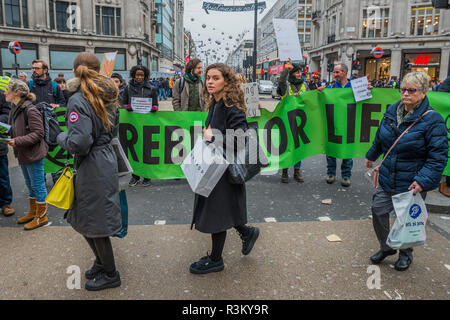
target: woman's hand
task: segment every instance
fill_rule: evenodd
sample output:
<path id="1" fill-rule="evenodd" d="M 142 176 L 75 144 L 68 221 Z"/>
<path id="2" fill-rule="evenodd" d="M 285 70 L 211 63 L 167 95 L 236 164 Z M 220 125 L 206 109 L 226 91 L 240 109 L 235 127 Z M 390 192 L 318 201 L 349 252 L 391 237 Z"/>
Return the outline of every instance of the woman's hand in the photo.
<path id="1" fill-rule="evenodd" d="M 10 146 L 15 147 L 16 147 L 15 140 L 16 139 L 11 139 L 8 143 Z"/>
<path id="2" fill-rule="evenodd" d="M 212 142 L 213 135 L 212 130 L 210 125 L 207 129 L 203 128 L 203 135 L 205 140 L 211 142 Z"/>
<path id="3" fill-rule="evenodd" d="M 413 190 L 413 193 L 414 195 L 423 190 L 421 186 L 415 181 L 409 186 L 408 190 Z"/>
<path id="4" fill-rule="evenodd" d="M 369 169 L 373 167 L 373 163 L 374 163 L 373 161 L 366 159 L 365 162 L 367 168 L 369 168 Z"/>

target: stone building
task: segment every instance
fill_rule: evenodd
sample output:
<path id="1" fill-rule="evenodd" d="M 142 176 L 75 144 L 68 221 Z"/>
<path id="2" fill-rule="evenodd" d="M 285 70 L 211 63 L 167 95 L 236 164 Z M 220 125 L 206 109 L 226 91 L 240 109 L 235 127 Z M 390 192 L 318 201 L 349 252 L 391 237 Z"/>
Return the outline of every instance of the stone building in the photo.
<path id="1" fill-rule="evenodd" d="M 450 74 L 449 66 L 450 54 L 450 10 L 434 9 L 431 1 L 423 0 L 364 0 L 360 1 L 346 0 L 313 0 L 313 8 L 312 47 L 309 51 L 310 61 L 310 72 L 317 71 L 321 72 L 323 78 L 328 79 L 327 62 L 335 63 L 340 62 L 345 63 L 351 71 L 352 59 L 357 59 L 362 67 L 358 75 L 366 75 L 371 79 L 387 79 L 394 76 L 400 79 L 407 73 L 411 71 L 425 71 L 433 80 L 444 79 Z"/>
<path id="2" fill-rule="evenodd" d="M 152 77 L 171 75 L 173 73 L 159 74 L 161 50 L 157 46 L 157 33 L 158 13 L 156 9 L 154 0 L 79 0 L 64 1 L 52 0 L 0 0 L 0 70 L 11 72 L 14 58 L 7 48 L 10 41 L 18 41 L 22 46 L 23 50 L 18 56 L 18 62 L 21 70 L 31 75 L 31 61 L 37 58 L 47 61 L 51 69 L 51 76 L 55 77 L 59 72 L 65 73 L 68 78 L 72 77 L 73 60 L 78 53 L 84 51 L 92 52 L 101 57 L 104 52 L 118 51 L 115 70 L 128 78 L 128 70 L 139 62 L 151 69 Z"/>

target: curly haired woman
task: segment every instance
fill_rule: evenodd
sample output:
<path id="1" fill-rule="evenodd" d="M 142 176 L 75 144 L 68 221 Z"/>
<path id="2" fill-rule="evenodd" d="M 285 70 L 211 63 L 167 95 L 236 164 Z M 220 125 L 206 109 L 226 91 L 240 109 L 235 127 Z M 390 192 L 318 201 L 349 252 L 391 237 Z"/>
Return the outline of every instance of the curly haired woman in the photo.
<path id="1" fill-rule="evenodd" d="M 250 253 L 259 234 L 259 228 L 246 226 L 247 220 L 246 193 L 245 184 L 231 184 L 227 178 L 227 174 L 224 174 L 207 198 L 196 194 L 194 204 L 194 213 L 191 228 L 194 223 L 196 229 L 204 233 L 212 233 L 212 249 L 211 254 L 204 257 L 190 266 L 190 272 L 196 274 L 202 274 L 221 271 L 224 267 L 222 253 L 225 242 L 227 229 L 234 228 L 238 231 L 243 242 L 242 252 L 245 256 Z M 219 140 L 226 142 L 225 133 L 228 128 L 234 130 L 241 129 L 246 130 L 248 126 L 246 119 L 246 109 L 244 99 L 244 94 L 240 86 L 240 82 L 229 66 L 219 63 L 206 67 L 206 83 L 203 93 L 206 97 L 208 114 L 203 131 L 204 140 L 215 142 L 215 136 L 222 135 Z"/>

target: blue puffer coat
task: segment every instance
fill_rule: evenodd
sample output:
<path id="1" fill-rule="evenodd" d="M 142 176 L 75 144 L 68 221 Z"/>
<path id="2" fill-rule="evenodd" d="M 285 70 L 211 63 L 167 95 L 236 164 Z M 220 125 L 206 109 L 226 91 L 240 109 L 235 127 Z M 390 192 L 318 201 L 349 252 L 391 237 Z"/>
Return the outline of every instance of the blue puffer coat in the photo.
<path id="1" fill-rule="evenodd" d="M 402 137 L 383 163 L 380 169 L 379 183 L 383 190 L 388 192 L 399 193 L 408 191 L 408 187 L 416 180 L 425 192 L 437 188 L 448 159 L 448 142 L 446 126 L 441 115 L 436 112 L 430 112 L 420 120 Z M 373 145 L 365 155 L 368 160 L 375 161 L 382 154 L 386 153 L 401 133 L 413 122 L 429 109 L 433 111 L 426 96 L 410 118 L 397 127 L 397 111 L 400 101 L 393 105 L 389 106 L 378 129 Z"/>

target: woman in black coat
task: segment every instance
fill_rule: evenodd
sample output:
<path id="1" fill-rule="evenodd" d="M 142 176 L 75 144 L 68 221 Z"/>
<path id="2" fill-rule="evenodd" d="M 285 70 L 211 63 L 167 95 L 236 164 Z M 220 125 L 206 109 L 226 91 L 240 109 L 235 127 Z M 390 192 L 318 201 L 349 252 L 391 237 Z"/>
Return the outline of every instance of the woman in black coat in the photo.
<path id="1" fill-rule="evenodd" d="M 242 252 L 245 256 L 250 253 L 259 234 L 259 228 L 246 226 L 247 220 L 246 193 L 245 184 L 231 184 L 227 178 L 226 171 L 207 198 L 197 194 L 195 196 L 192 225 L 201 232 L 212 234 L 212 249 L 211 254 L 204 257 L 190 266 L 190 272 L 196 274 L 202 274 L 221 271 L 224 267 L 222 253 L 226 237 L 226 230 L 233 227 L 239 232 L 243 243 Z M 224 143 L 224 150 L 226 150 L 225 143 L 226 139 L 225 134 L 227 129 L 235 130 L 240 129 L 246 130 L 248 126 L 246 119 L 246 109 L 244 99 L 244 94 L 241 88 L 240 83 L 231 68 L 224 64 L 219 63 L 208 66 L 206 70 L 206 84 L 203 93 L 209 97 L 208 111 L 209 111 L 203 131 L 204 139 L 214 143 L 218 135 L 223 135 L 215 142 Z"/>

